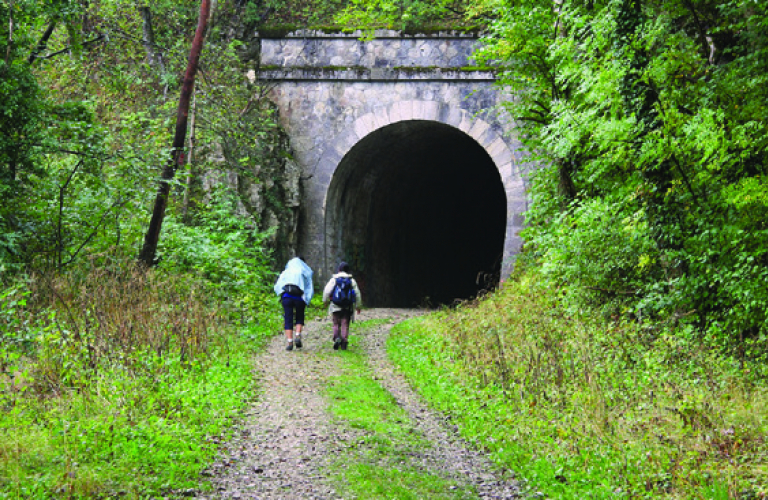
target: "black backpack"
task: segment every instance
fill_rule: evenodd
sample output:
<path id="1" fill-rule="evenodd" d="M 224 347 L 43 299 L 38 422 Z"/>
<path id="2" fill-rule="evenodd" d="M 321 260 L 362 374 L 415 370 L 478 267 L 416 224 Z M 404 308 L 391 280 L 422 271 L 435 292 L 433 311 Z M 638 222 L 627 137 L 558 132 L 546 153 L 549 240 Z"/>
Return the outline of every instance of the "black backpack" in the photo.
<path id="1" fill-rule="evenodd" d="M 331 294 L 331 302 L 340 307 L 345 308 L 351 308 L 354 304 L 356 300 L 354 288 L 353 289 L 351 278 L 345 277 L 339 277 L 335 279 L 335 284 Z"/>

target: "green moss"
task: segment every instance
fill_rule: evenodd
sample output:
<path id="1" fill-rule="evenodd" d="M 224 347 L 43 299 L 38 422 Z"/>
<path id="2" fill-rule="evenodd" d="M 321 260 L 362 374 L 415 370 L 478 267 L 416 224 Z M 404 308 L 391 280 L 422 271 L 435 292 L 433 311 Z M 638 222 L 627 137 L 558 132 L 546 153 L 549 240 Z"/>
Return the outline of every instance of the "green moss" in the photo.
<path id="1" fill-rule="evenodd" d="M 301 28 L 296 25 L 273 25 L 271 26 L 263 26 L 259 27 L 258 31 L 260 38 L 284 38 L 290 33 Z"/>
<path id="2" fill-rule="evenodd" d="M 402 30 L 402 34 L 411 36 L 422 35 L 436 35 L 442 32 L 453 33 L 457 33 L 467 35 L 481 35 L 485 28 L 481 26 L 472 25 L 468 26 L 457 26 L 436 25 L 432 26 L 420 26 L 408 27 Z"/>
<path id="3" fill-rule="evenodd" d="M 395 72 L 401 72 L 409 74 L 425 74 L 437 71 L 454 71 L 462 73 L 483 72 L 494 72 L 495 68 L 482 66 L 449 67 L 431 66 L 395 66 L 397 67 L 383 68 Z M 286 67 L 278 65 L 265 65 L 260 67 L 260 71 L 277 71 L 281 70 L 292 71 L 301 71 L 318 73 L 322 72 L 343 71 L 363 72 L 371 70 L 372 68 L 360 66 L 294 66 Z"/>
<path id="4" fill-rule="evenodd" d="M 398 31 L 404 36 L 433 36 L 442 33 L 449 33 L 480 36 L 483 32 L 485 28 L 481 26 L 474 25 L 468 26 L 455 26 L 441 25 L 408 27 L 404 29 L 390 25 L 385 25 L 373 27 L 348 27 L 336 25 L 326 25 L 304 26 L 293 24 L 274 24 L 259 27 L 258 31 L 261 38 L 284 38 L 291 33 L 300 30 L 315 31 L 330 35 L 335 34 L 344 35 L 348 35 L 358 30 L 365 33 L 369 33 L 380 29 Z"/>
<path id="5" fill-rule="evenodd" d="M 463 73 L 480 72 L 493 72 L 495 68 L 475 66 L 455 67 L 429 66 L 396 66 L 391 69 L 395 71 L 401 71 L 405 73 L 416 74 L 425 73 L 429 73 L 437 71 L 454 71 Z"/>

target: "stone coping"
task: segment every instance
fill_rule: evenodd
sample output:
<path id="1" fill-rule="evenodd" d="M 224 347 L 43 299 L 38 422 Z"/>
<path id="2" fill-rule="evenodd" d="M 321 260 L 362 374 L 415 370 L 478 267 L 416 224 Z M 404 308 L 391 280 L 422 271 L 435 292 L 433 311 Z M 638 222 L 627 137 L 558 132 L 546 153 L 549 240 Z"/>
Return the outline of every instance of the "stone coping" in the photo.
<path id="1" fill-rule="evenodd" d="M 482 81 L 493 82 L 497 80 L 493 71 L 487 70 L 469 70 L 438 68 L 338 68 L 308 67 L 306 68 L 265 69 L 258 72 L 259 80 L 299 81 L 309 80 L 353 81 L 360 82 L 387 81 Z M 256 79 L 256 72 L 249 72 L 249 77 L 252 81 Z"/>
<path id="2" fill-rule="evenodd" d="M 326 32 L 321 30 L 299 29 L 279 36 L 270 35 L 269 29 L 263 35 L 256 31 L 253 33 L 257 38 L 268 39 L 359 39 L 363 38 L 368 39 L 370 33 L 362 30 L 357 30 L 350 32 Z M 438 31 L 433 33 L 419 33 L 407 34 L 397 30 L 382 29 L 378 29 L 373 32 L 373 39 L 479 39 L 478 33 L 447 30 Z"/>

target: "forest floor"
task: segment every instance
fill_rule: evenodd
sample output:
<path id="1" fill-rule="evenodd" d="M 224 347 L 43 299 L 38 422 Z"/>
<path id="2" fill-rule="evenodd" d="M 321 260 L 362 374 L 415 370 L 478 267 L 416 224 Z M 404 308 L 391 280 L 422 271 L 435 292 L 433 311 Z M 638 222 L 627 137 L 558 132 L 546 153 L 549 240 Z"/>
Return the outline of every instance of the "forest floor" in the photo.
<path id="1" fill-rule="evenodd" d="M 373 309 L 364 311 L 352 325 L 349 350 L 332 350 L 332 324 L 328 318 L 315 318 L 307 323 L 302 348 L 287 352 L 285 338 L 275 337 L 255 361 L 259 386 L 257 398 L 236 426 L 233 437 L 223 445 L 219 460 L 204 473 L 213 485 L 213 491 L 196 493 L 200 499 L 318 499 L 391 498 L 501 499 L 518 497 L 519 488 L 511 473 L 499 470 L 477 450 L 460 438 L 457 428 L 443 415 L 428 408 L 388 360 L 384 346 L 391 327 L 398 322 L 419 314 L 417 310 Z M 356 400 L 356 388 L 347 396 L 341 391 L 367 378 L 385 397 L 385 403 Z M 352 415 L 368 410 L 372 412 L 366 416 Z"/>

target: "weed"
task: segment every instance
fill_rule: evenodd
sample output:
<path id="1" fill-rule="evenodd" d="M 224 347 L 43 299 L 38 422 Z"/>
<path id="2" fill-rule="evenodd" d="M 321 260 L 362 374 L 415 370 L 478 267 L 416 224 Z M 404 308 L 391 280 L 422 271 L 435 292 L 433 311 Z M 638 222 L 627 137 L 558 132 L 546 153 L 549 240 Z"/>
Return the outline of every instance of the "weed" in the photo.
<path id="1" fill-rule="evenodd" d="M 23 498 L 83 498 L 124 496 L 132 498 L 169 494 L 177 489 L 199 487 L 199 472 L 214 458 L 218 440 L 253 394 L 250 355 L 263 338 L 277 330 L 270 320 L 249 323 L 237 329 L 226 319 L 230 313 L 206 301 L 205 285 L 191 277 L 175 277 L 117 265 L 95 268 L 86 273 L 39 277 L 28 285 L 28 291 L 5 292 L 9 299 L 0 306 L 0 358 L 3 370 L 0 382 L 0 497 Z"/>
<path id="2" fill-rule="evenodd" d="M 767 453 L 765 413 L 768 408 L 768 389 L 763 380 L 752 378 L 734 361 L 718 353 L 680 340 L 680 335 L 658 334 L 652 337 L 636 325 L 607 322 L 567 311 L 560 305 L 557 291 L 540 286 L 534 275 L 527 275 L 480 301 L 396 326 L 388 346 L 391 356 L 428 400 L 460 421 L 463 435 L 488 451 L 495 461 L 521 473 L 531 486 L 552 498 L 588 498 L 641 497 L 701 498 L 702 491 L 719 498 L 737 498 L 746 491 L 757 496 L 765 494 Z"/>

